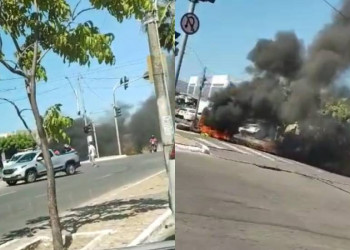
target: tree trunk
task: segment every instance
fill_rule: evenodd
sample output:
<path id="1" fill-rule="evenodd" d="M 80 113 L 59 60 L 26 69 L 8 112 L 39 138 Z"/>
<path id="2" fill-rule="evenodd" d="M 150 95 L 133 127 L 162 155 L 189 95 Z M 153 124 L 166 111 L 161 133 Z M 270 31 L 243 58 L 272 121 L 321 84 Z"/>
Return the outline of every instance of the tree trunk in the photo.
<path id="1" fill-rule="evenodd" d="M 50 220 L 53 242 L 53 250 L 62 250 L 64 249 L 60 222 L 57 205 L 56 192 L 54 173 L 52 161 L 49 153 L 49 149 L 47 136 L 43 126 L 43 120 L 40 114 L 37 103 L 36 96 L 36 73 L 38 58 L 38 44 L 39 30 L 37 29 L 34 34 L 36 39 L 34 43 L 34 49 L 31 72 L 29 79 L 27 77 L 26 84 L 27 92 L 30 103 L 35 120 L 40 141 L 40 146 L 42 151 L 45 164 L 47 171 L 47 189 L 48 205 Z M 38 11 L 36 0 L 34 1 L 36 12 Z"/>
<path id="2" fill-rule="evenodd" d="M 56 191 L 54 172 L 52 161 L 49 153 L 48 140 L 43 125 L 42 117 L 40 115 L 36 99 L 34 95 L 30 94 L 30 104 L 32 109 L 36 124 L 38 133 L 41 143 L 41 148 L 43 156 L 47 170 L 47 189 L 48 205 L 51 227 L 52 231 L 53 243 L 54 250 L 63 250 L 63 242 L 62 237 L 61 228 L 57 206 Z"/>

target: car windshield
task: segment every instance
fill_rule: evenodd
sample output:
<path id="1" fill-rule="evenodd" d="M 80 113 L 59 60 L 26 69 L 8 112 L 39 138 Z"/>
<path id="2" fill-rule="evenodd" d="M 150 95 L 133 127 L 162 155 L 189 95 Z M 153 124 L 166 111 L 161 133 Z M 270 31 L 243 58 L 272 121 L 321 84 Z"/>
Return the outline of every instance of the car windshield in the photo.
<path id="1" fill-rule="evenodd" d="M 23 154 L 17 154 L 13 155 L 11 159 L 8 161 L 15 162 L 23 156 Z"/>
<path id="2" fill-rule="evenodd" d="M 31 161 L 35 158 L 36 154 L 37 153 L 30 153 L 23 155 L 18 161 L 18 163 L 30 162 Z"/>
<path id="3" fill-rule="evenodd" d="M 194 110 L 190 110 L 187 112 L 194 113 L 196 112 Z"/>

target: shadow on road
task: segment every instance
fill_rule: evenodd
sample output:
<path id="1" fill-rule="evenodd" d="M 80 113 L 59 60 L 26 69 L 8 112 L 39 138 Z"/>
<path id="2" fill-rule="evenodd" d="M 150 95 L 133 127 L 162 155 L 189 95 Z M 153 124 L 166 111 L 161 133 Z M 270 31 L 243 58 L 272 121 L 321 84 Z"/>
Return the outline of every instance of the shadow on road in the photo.
<path id="1" fill-rule="evenodd" d="M 76 208 L 69 210 L 67 214 L 61 217 L 61 222 L 62 228 L 71 233 L 76 233 L 78 229 L 85 225 L 102 221 L 120 220 L 137 215 L 137 214 L 159 209 L 163 208 L 168 205 L 168 201 L 165 199 L 154 199 L 150 198 L 144 199 L 123 200 L 119 199 L 95 205 Z M 50 228 L 49 216 L 41 216 L 36 218 L 28 220 L 25 227 L 21 229 L 15 230 L 3 235 L 0 240 L 0 245 L 17 238 L 29 237 L 33 237 L 36 232 Z"/>

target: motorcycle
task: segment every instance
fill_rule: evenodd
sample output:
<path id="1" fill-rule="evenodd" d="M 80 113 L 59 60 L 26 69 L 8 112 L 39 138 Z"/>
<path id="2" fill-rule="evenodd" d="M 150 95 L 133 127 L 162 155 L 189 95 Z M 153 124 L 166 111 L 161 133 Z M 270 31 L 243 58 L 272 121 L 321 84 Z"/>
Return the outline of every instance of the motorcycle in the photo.
<path id="1" fill-rule="evenodd" d="M 157 152 L 157 144 L 156 143 L 152 143 L 151 145 L 150 143 L 150 153 L 154 153 Z"/>

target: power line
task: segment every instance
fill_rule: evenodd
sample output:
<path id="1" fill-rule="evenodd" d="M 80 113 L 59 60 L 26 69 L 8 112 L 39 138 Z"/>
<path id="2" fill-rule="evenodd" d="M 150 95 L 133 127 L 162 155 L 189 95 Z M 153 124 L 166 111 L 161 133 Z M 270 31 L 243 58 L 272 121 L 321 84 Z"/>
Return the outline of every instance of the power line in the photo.
<path id="1" fill-rule="evenodd" d="M 336 12 L 340 15 L 346 20 L 350 19 L 346 16 L 339 10 L 333 5 L 328 1 L 326 0 L 321 0 L 328 5 L 330 7 Z"/>

